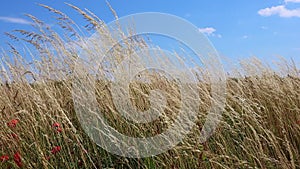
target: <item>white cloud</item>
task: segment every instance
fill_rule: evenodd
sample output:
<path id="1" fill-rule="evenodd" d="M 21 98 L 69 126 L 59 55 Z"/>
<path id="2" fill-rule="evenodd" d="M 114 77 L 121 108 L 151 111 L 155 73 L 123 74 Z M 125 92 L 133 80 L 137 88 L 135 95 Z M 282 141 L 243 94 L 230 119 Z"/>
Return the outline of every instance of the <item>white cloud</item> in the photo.
<path id="1" fill-rule="evenodd" d="M 215 34 L 216 30 L 215 28 L 211 27 L 206 27 L 204 28 L 199 28 L 199 31 L 202 33 L 208 35 L 206 36 L 211 36 L 219 38 L 222 38 L 222 35 L 218 34 Z"/>
<path id="2" fill-rule="evenodd" d="M 31 24 L 31 22 L 21 18 L 12 17 L 0 16 L 0 21 L 2 21 L 12 23 L 23 24 L 27 24 L 25 25 Z"/>
<path id="3" fill-rule="evenodd" d="M 216 32 L 216 29 L 211 27 L 208 27 L 204 28 L 199 28 L 199 31 L 202 33 L 209 35 L 213 35 L 214 32 Z"/>
<path id="4" fill-rule="evenodd" d="M 281 17 L 287 18 L 292 17 L 300 17 L 300 9 L 291 9 L 291 10 L 286 8 L 284 5 L 279 5 L 281 6 L 275 6 L 268 8 L 262 9 L 258 11 L 258 14 L 262 16 L 266 16 L 279 15 Z M 297 0 L 293 0 L 295 1 Z"/>
<path id="5" fill-rule="evenodd" d="M 292 3 L 300 3 L 300 0 L 286 0 L 283 2 L 287 3 L 291 2 Z"/>

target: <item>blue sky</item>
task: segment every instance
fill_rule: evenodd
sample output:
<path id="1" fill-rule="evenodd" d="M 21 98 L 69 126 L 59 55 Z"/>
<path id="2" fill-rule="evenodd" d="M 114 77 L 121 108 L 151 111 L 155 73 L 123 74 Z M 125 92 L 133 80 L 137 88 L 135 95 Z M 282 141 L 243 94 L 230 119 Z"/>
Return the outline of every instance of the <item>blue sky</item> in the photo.
<path id="1" fill-rule="evenodd" d="M 211 41 L 222 56 L 236 60 L 247 57 L 256 56 L 264 60 L 276 59 L 276 56 L 282 56 L 286 58 L 294 58 L 299 64 L 300 58 L 300 0 L 254 0 L 250 1 L 234 0 L 216 0 L 204 1 L 195 0 L 191 1 L 175 0 L 114 0 L 109 1 L 120 17 L 130 14 L 141 12 L 161 12 L 173 14 L 186 19 L 198 27 L 200 31 L 206 34 Z M 22 15 L 28 13 L 40 18 L 50 25 L 53 22 L 48 11 L 36 5 L 38 3 L 42 3 L 53 7 L 63 11 L 71 16 L 80 25 L 84 26 L 85 24 L 81 16 L 76 13 L 61 1 L 53 0 L 32 0 L 28 1 L 20 0 L 10 0 L 1 3 L 0 10 L 0 45 L 5 48 L 5 42 L 9 40 L 2 33 L 8 32 L 14 29 L 30 29 L 30 20 Z M 110 22 L 114 19 L 104 0 L 66 0 L 66 2 L 73 4 L 81 8 L 86 8 L 92 11 L 106 22 Z"/>

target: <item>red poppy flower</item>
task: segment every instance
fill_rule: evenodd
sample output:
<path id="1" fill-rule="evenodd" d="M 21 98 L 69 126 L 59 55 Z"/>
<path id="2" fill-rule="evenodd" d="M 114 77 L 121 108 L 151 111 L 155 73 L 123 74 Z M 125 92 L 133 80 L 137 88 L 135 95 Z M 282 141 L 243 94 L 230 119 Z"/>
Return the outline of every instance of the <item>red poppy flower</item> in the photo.
<path id="1" fill-rule="evenodd" d="M 7 155 L 2 155 L 1 157 L 0 155 L 0 160 L 1 162 L 5 162 L 9 160 L 9 156 Z"/>
<path id="2" fill-rule="evenodd" d="M 300 125 L 300 120 L 298 120 L 297 123 L 298 124 Z"/>
<path id="3" fill-rule="evenodd" d="M 60 146 L 56 146 L 52 148 L 51 153 L 54 154 L 58 153 L 61 149 L 61 147 Z"/>
<path id="4" fill-rule="evenodd" d="M 15 127 L 16 127 L 16 126 L 19 121 L 18 119 L 14 119 L 7 123 L 8 126 L 12 128 Z"/>
<path id="5" fill-rule="evenodd" d="M 60 132 L 58 133 L 62 132 L 62 128 L 61 128 L 59 123 L 55 122 L 52 126 L 54 127 L 52 128 L 55 128 L 57 132 Z"/>
<path id="6" fill-rule="evenodd" d="M 19 152 L 16 152 L 14 155 L 14 161 L 18 167 L 22 167 L 22 165 L 21 156 Z"/>
<path id="7" fill-rule="evenodd" d="M 56 128 L 60 127 L 60 124 L 56 122 L 52 125 L 55 129 Z"/>
<path id="8" fill-rule="evenodd" d="M 62 127 L 61 129 L 60 127 L 55 130 L 60 133 L 61 131 L 62 133 Z"/>

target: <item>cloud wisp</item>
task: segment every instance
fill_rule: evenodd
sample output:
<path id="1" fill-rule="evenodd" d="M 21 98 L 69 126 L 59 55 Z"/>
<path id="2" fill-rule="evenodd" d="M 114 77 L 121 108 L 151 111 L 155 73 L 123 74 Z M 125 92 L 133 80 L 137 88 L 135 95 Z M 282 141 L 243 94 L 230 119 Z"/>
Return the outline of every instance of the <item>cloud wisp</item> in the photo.
<path id="1" fill-rule="evenodd" d="M 205 28 L 199 28 L 199 30 L 200 32 L 208 35 L 212 35 L 216 30 L 216 29 L 211 27 L 207 27 Z"/>
<path id="2" fill-rule="evenodd" d="M 27 25 L 32 24 L 31 22 L 21 18 L 11 17 L 4 16 L 0 16 L 0 21 L 8 22 L 9 23 L 22 24 Z"/>
<path id="3" fill-rule="evenodd" d="M 208 36 L 212 36 L 220 38 L 223 37 L 219 34 L 215 34 L 216 30 L 215 28 L 211 27 L 207 27 L 203 28 L 199 28 L 199 31 L 202 33 L 207 35 Z"/>
<path id="4" fill-rule="evenodd" d="M 275 6 L 268 8 L 262 9 L 258 11 L 258 14 L 262 16 L 266 16 L 267 18 L 267 16 L 278 15 L 281 17 L 285 18 L 296 17 L 300 17 L 300 8 L 296 9 L 288 9 L 283 5 L 279 5 L 281 6 Z"/>

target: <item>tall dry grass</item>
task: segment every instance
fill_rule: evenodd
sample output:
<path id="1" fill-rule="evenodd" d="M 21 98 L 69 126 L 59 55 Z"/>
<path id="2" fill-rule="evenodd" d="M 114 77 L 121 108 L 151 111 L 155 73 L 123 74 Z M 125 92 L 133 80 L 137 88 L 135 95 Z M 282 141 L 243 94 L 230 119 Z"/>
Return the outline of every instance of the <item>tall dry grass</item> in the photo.
<path id="1" fill-rule="evenodd" d="M 284 64 L 289 71 L 289 76 L 284 76 L 261 64 L 258 60 L 254 59 L 246 64 L 241 64 L 241 68 L 237 72 L 244 72 L 240 76 L 227 78 L 227 89 L 226 104 L 222 120 L 213 136 L 205 144 L 200 144 L 198 139 L 207 111 L 210 106 L 210 83 L 202 80 L 207 78 L 205 74 L 199 74 L 198 92 L 201 97 L 197 124 L 186 138 L 174 148 L 162 154 L 150 158 L 133 159 L 112 155 L 96 145 L 87 135 L 82 128 L 76 116 L 73 104 L 72 87 L 74 64 L 78 58 L 78 53 L 77 49 L 83 47 L 81 42 L 90 34 L 97 32 L 105 39 L 105 43 L 111 43 L 115 41 L 105 27 L 104 22 L 88 10 L 82 10 L 73 5 L 67 4 L 80 14 L 87 21 L 86 30 L 82 32 L 72 19 L 62 12 L 45 5 L 41 5 L 57 18 L 57 24 L 65 31 L 60 35 L 44 22 L 33 16 L 27 15 L 33 20 L 36 31 L 16 30 L 12 33 L 6 33 L 13 40 L 19 42 L 25 42 L 31 45 L 25 52 L 18 51 L 14 46 L 10 44 L 11 50 L 3 53 L 2 58 L 3 65 L 1 73 L 0 102 L 1 117 L 0 124 L 0 155 L 8 155 L 10 159 L 0 163 L 1 168 L 17 168 L 13 155 L 17 152 L 21 154 L 22 167 L 27 168 L 231 168 L 300 168 L 300 86 L 299 71 L 294 64 Z M 116 109 L 112 100 L 111 91 L 112 81 L 98 80 L 95 89 L 100 109 L 103 113 L 111 126 L 121 132 L 129 135 L 142 137 L 155 135 L 164 131 L 172 122 L 180 107 L 180 99 L 178 87 L 174 81 L 160 76 L 155 72 L 148 72 L 153 79 L 151 84 L 135 81 L 130 84 L 130 93 L 132 104 L 140 110 L 147 110 L 150 105 L 149 99 L 150 90 L 157 89 L 167 91 L 167 108 L 164 112 L 165 116 L 149 124 L 137 124 L 131 123 L 121 118 Z M 125 57 L 117 52 L 126 51 L 128 55 L 137 48 L 145 48 L 148 44 L 141 38 L 135 37 L 114 48 L 114 60 L 117 64 Z M 24 53 L 32 57 L 32 61 L 27 61 L 24 57 Z M 52 151 L 55 146 L 60 146 L 61 150 L 56 153 Z M 17 120 L 16 126 L 11 125 L 11 120 Z"/>

